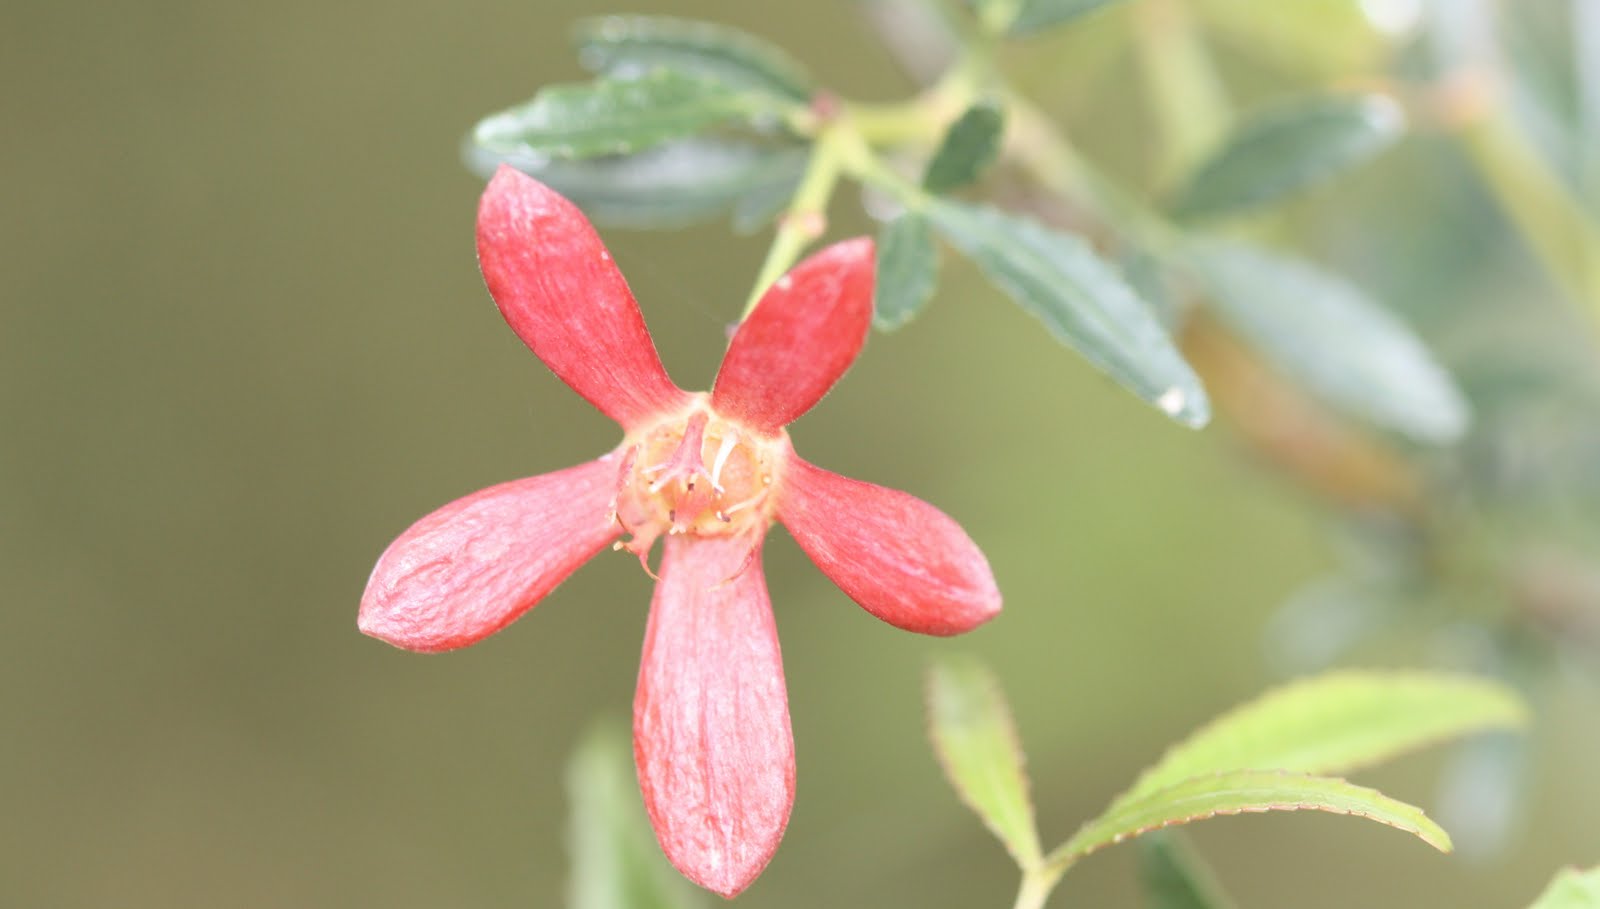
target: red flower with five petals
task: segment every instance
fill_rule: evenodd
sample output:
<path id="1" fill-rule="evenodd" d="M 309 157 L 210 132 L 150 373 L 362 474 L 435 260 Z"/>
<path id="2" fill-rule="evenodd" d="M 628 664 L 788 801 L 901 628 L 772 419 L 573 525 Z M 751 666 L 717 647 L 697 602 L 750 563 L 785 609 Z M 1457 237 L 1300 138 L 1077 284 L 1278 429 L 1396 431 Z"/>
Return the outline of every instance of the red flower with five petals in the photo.
<path id="1" fill-rule="evenodd" d="M 503 166 L 483 194 L 477 222 L 478 255 L 487 286 L 509 325 L 554 373 L 626 431 L 622 444 L 599 459 L 564 470 L 490 487 L 446 505 L 410 527 L 381 555 L 361 598 L 359 629 L 408 651 L 439 652 L 471 644 L 508 625 L 609 543 L 645 557 L 656 538 L 667 537 L 645 637 L 634 711 L 635 757 L 645 803 L 664 852 L 687 877 L 728 897 L 752 882 L 774 853 L 789 817 L 794 791 L 793 745 L 778 642 L 761 563 L 762 540 L 774 520 L 781 521 L 822 571 L 867 611 L 898 628 L 942 636 L 968 631 L 997 614 L 1001 599 L 984 555 L 951 517 L 905 493 L 849 479 L 814 466 L 795 455 L 784 427 L 814 405 L 846 370 L 863 345 L 871 316 L 874 250 L 868 237 L 838 243 L 808 258 L 772 287 L 734 334 L 710 394 L 684 392 L 668 378 L 628 286 L 589 222 L 569 201 L 531 178 Z"/>

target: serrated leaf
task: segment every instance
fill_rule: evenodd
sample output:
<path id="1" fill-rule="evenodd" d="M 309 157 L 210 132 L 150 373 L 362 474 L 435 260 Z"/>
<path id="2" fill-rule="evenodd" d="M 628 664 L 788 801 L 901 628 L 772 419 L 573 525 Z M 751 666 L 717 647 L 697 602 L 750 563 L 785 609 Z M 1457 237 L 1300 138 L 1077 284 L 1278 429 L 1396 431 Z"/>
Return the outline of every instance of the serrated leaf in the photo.
<path id="1" fill-rule="evenodd" d="M 999 152 L 1004 123 L 1004 109 L 991 102 L 979 102 L 966 110 L 949 128 L 928 166 L 923 179 L 923 188 L 932 193 L 946 193 L 974 182 L 993 162 Z"/>
<path id="2" fill-rule="evenodd" d="M 659 70 L 635 79 L 620 80 L 602 79 L 591 83 L 557 85 L 542 89 L 532 101 L 482 119 L 473 132 L 473 141 L 488 152 L 504 155 L 537 155 L 572 158 L 632 153 L 736 119 L 778 112 L 770 100 L 722 83 L 669 70 Z"/>
<path id="3" fill-rule="evenodd" d="M 701 905 L 693 889 L 667 862 L 652 834 L 638 790 L 628 732 L 618 725 L 600 724 L 585 737 L 568 764 L 566 779 L 571 811 L 567 836 L 573 864 L 568 896 L 569 909 L 692 909 Z"/>
<path id="4" fill-rule="evenodd" d="M 942 768 L 962 799 L 997 836 L 1022 868 L 1031 868 L 1039 862 L 1041 852 L 1021 749 L 1012 719 L 996 680 L 981 664 L 971 660 L 949 658 L 933 663 L 928 675 L 927 690 L 930 735 Z"/>
<path id="5" fill-rule="evenodd" d="M 1159 831 L 1139 838 L 1138 875 L 1147 900 L 1147 909 L 1231 909 L 1235 905 L 1222 891 L 1209 870 L 1187 846 L 1182 836 L 1175 831 Z"/>
<path id="6" fill-rule="evenodd" d="M 885 224 L 880 231 L 877 246 L 873 325 L 881 331 L 893 331 L 917 316 L 933 294 L 937 278 L 937 254 L 927 220 L 916 212 L 907 212 Z"/>
<path id="7" fill-rule="evenodd" d="M 1411 833 L 1437 849 L 1447 852 L 1451 849 L 1449 835 L 1418 808 L 1341 779 L 1286 772 L 1250 770 L 1194 777 L 1115 805 L 1104 814 L 1084 825 L 1068 842 L 1047 857 L 1046 863 L 1059 868 L 1103 847 L 1155 830 L 1219 816 L 1261 812 L 1311 810 L 1358 816 Z"/>
<path id="8" fill-rule="evenodd" d="M 1547 888 L 1529 909 L 1600 909 L 1600 867 L 1586 871 L 1570 868 L 1559 872 Z"/>
<path id="9" fill-rule="evenodd" d="M 1179 220 L 1195 220 L 1225 216 L 1256 209 L 1331 179 L 1369 159 L 1394 143 L 1402 134 L 1406 120 L 1397 103 L 1382 95 L 1319 96 L 1277 105 L 1245 118 L 1210 157 L 1197 166 L 1173 201 L 1171 211 Z"/>
<path id="10" fill-rule="evenodd" d="M 1119 0 L 1022 0 L 1006 31 L 1013 36 L 1022 35 L 1069 22 L 1082 16 L 1117 2 Z"/>
<path id="11" fill-rule="evenodd" d="M 496 154 L 469 142 L 465 152 L 469 167 L 486 178 L 504 162 L 546 183 L 580 206 L 593 221 L 606 225 L 643 228 L 672 228 L 717 216 L 735 207 L 752 194 L 791 188 L 804 170 L 806 150 L 798 147 L 774 148 L 733 140 L 695 137 L 665 143 L 633 155 L 598 157 L 574 160 L 522 154 Z"/>
<path id="12" fill-rule="evenodd" d="M 638 16 L 607 16 L 581 20 L 573 30 L 582 64 L 591 70 L 628 79 L 661 67 L 711 79 L 740 89 L 754 89 L 799 102 L 807 101 L 816 89 L 807 71 L 777 46 L 745 32 L 719 24 L 666 17 Z"/>
<path id="13" fill-rule="evenodd" d="M 1346 671 L 1327 674 L 1281 687 L 1218 718 L 1166 752 L 1114 805 L 1126 805 L 1192 777 L 1243 770 L 1278 770 L 1312 774 L 1347 773 L 1441 741 L 1486 730 L 1515 728 L 1527 720 L 1523 703 L 1505 686 L 1483 679 L 1438 673 Z"/>
<path id="14" fill-rule="evenodd" d="M 1357 417 L 1423 442 L 1447 445 L 1464 435 L 1470 420 L 1467 403 L 1448 374 L 1410 328 L 1352 284 L 1307 263 L 1243 244 L 1211 242 L 1190 246 L 1182 260 L 1207 295 L 1207 301 L 1233 329 L 1263 353 L 1274 366 L 1329 403 Z"/>
<path id="15" fill-rule="evenodd" d="M 991 280 L 1042 322 L 1055 337 L 1073 347 L 1101 370 L 1178 421 L 1195 428 L 1207 424 L 1211 405 L 1199 380 L 1177 350 L 1151 307 L 1137 296 L 1115 267 L 1105 262 L 1081 239 L 993 209 L 936 199 L 926 206 L 926 213 L 951 244 L 973 259 Z"/>

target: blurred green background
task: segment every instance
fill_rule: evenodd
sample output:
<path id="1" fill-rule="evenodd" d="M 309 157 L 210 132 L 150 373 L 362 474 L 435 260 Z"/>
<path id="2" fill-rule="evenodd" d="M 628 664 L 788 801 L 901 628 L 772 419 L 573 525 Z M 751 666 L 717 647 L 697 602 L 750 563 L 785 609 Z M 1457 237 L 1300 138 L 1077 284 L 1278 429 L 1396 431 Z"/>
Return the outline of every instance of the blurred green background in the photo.
<path id="1" fill-rule="evenodd" d="M 476 274 L 471 227 L 479 184 L 458 162 L 459 139 L 477 116 L 524 99 L 540 84 L 583 77 L 564 40 L 572 18 L 615 9 L 588 2 L 215 4 L 152 0 L 135 4 L 9 4 L 0 15 L 0 108 L 7 137 L 0 179 L 0 577 L 6 581 L 0 904 L 21 907 L 539 907 L 560 905 L 564 874 L 562 763 L 593 717 L 628 712 L 651 582 L 626 555 L 602 556 L 509 631 L 449 656 L 407 655 L 356 633 L 355 606 L 375 556 L 410 521 L 450 499 L 494 482 L 566 466 L 615 445 L 618 431 L 546 372 L 503 325 Z M 758 907 L 1007 906 L 1016 880 L 1006 858 L 944 786 L 922 735 L 920 669 L 930 651 L 968 649 L 996 665 L 1018 709 L 1048 841 L 1059 841 L 1173 738 L 1270 683 L 1258 632 L 1280 601 L 1334 558 L 1317 514 L 1292 488 L 1241 458 L 1225 427 L 1191 434 L 1117 390 L 961 267 L 951 269 L 930 314 L 896 335 L 878 336 L 836 392 L 792 431 L 803 455 L 835 471 L 911 490 L 955 515 L 988 553 L 1008 602 L 1002 618 L 966 639 L 934 641 L 896 632 L 857 609 L 784 540 L 769 547 L 768 575 L 783 640 L 799 757 L 799 796 L 784 848 L 741 903 Z M 1475 865 L 1441 855 L 1394 831 L 1329 816 L 1225 819 L 1195 829 L 1198 844 L 1245 906 L 1519 906 L 1560 863 L 1596 861 L 1600 699 L 1581 686 L 1551 698 L 1541 719 L 1530 816 L 1506 854 Z M 717 225 L 670 234 L 606 232 L 675 378 L 689 388 L 707 385 L 765 246 Z M 885 101 L 912 89 L 852 5 L 681 1 L 617 9 L 713 18 L 776 38 L 840 90 Z M 1069 876 L 1056 905 L 1135 905 L 1128 850 L 1110 850 Z M 1441 758 L 1431 755 L 1363 778 L 1426 805 Z M 1149 140 L 1110 98 L 1091 106 L 1130 153 Z M 872 229 L 853 204 L 838 209 L 837 235 Z M 1379 196 L 1401 181 L 1380 167 L 1364 184 Z M 1418 662 L 1400 645 L 1373 661 Z"/>

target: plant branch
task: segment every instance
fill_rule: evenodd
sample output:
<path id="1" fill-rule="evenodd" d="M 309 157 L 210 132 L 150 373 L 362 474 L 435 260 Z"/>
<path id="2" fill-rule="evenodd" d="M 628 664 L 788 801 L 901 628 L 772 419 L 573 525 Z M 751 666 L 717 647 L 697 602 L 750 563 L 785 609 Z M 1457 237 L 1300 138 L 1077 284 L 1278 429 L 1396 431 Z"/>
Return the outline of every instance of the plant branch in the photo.
<path id="1" fill-rule="evenodd" d="M 1515 121 L 1497 79 L 1488 73 L 1467 71 L 1454 75 L 1444 89 L 1446 113 L 1480 175 L 1538 259 L 1563 291 L 1586 311 L 1596 330 L 1600 332 L 1600 230 Z"/>
<path id="2" fill-rule="evenodd" d="M 1184 0 L 1145 0 L 1134 8 L 1138 55 L 1158 125 L 1162 131 L 1164 155 L 1159 170 L 1165 178 L 1188 167 L 1217 142 L 1230 116 L 1230 105 L 1201 34 Z"/>
<path id="3" fill-rule="evenodd" d="M 1013 909 L 1042 909 L 1059 881 L 1065 869 L 1055 870 L 1041 865 L 1024 871 Z"/>
<path id="4" fill-rule="evenodd" d="M 793 266 L 807 246 L 821 236 L 826 230 L 827 208 L 840 175 L 839 138 L 841 133 L 837 124 L 824 127 L 813 146 L 806 170 L 788 207 L 778 222 L 774 237 L 741 316 L 741 320 L 749 316 L 769 287 Z"/>

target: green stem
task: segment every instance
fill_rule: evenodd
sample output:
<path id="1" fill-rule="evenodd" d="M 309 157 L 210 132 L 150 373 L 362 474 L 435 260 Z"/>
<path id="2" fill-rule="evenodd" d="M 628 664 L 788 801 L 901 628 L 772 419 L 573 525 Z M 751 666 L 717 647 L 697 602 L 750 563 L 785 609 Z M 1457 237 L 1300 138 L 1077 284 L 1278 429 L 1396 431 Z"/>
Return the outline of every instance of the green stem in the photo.
<path id="1" fill-rule="evenodd" d="M 1600 331 L 1600 227 L 1586 214 L 1559 178 L 1513 122 L 1503 105 L 1497 103 L 1494 109 L 1462 127 L 1460 137 L 1483 178 L 1543 266 L 1570 297 L 1586 310 L 1596 329 Z"/>
<path id="2" fill-rule="evenodd" d="M 1183 0 L 1146 0 L 1136 6 L 1138 55 L 1158 123 L 1164 135 L 1162 173 L 1169 176 L 1189 167 L 1216 143 L 1231 116 L 1227 96 L 1193 16 Z"/>
<path id="3" fill-rule="evenodd" d="M 1115 184 L 1084 160 L 1044 114 L 1029 101 L 1013 93 L 1006 100 L 1011 123 L 1007 135 L 1006 153 L 1040 186 L 1081 208 L 1123 240 L 1155 254 L 1170 250 L 1179 242 L 1180 232 L 1164 218 Z"/>
<path id="4" fill-rule="evenodd" d="M 1036 867 L 1024 872 L 1013 909 L 1042 909 L 1061 878 L 1061 872 L 1042 867 Z"/>
<path id="5" fill-rule="evenodd" d="M 840 175 L 840 137 L 847 134 L 840 125 L 831 125 L 822 131 L 814 145 L 805 173 L 775 231 L 775 235 L 741 316 L 741 320 L 749 316 L 769 287 L 791 268 L 808 245 L 822 235 L 826 228 L 827 208 Z"/>

